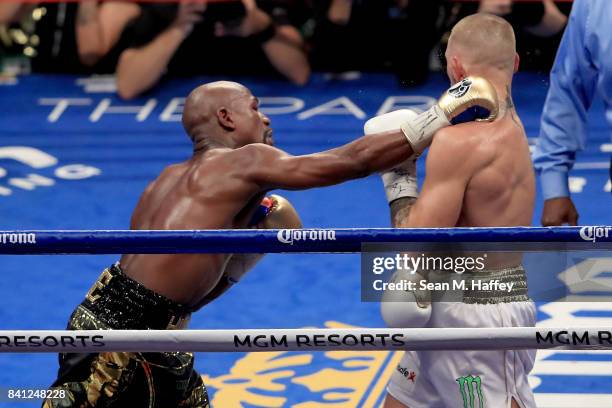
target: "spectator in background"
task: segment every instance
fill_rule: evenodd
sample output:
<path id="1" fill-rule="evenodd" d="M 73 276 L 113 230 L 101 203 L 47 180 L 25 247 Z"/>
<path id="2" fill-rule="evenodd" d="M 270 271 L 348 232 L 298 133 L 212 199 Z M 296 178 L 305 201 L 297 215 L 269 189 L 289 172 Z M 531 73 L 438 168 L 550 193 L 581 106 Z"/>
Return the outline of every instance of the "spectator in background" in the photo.
<path id="1" fill-rule="evenodd" d="M 20 21 L 35 8 L 35 5 L 12 2 L 0 2 L 0 79 L 6 75 L 10 76 L 14 76 L 21 73 L 30 73 L 30 63 L 29 58 L 26 54 L 26 49 L 30 52 L 33 48 L 28 48 L 30 39 L 22 30 L 8 30 L 9 26 L 14 25 Z"/>
<path id="2" fill-rule="evenodd" d="M 286 17 L 287 13 L 279 12 L 284 8 L 291 7 L 291 3 L 275 4 L 272 15 L 265 11 L 253 0 L 243 0 L 239 2 L 229 2 L 205 5 L 201 3 L 160 4 L 143 6 L 142 14 L 131 26 L 133 40 L 130 47 L 122 53 L 117 69 L 117 84 L 119 95 L 126 99 L 135 97 L 156 85 L 165 73 L 176 75 L 219 74 L 262 74 L 279 73 L 295 84 L 303 85 L 309 80 L 310 68 L 304 49 L 301 35 Z"/>
<path id="3" fill-rule="evenodd" d="M 523 26 L 526 31 L 535 35 L 543 37 L 549 37 L 559 33 L 565 26 L 567 22 L 567 18 L 559 9 L 553 0 L 535 0 L 528 2 L 519 2 L 515 3 L 514 0 L 480 0 L 477 12 L 489 13 L 505 17 L 511 22 L 519 26 Z"/>
<path id="4" fill-rule="evenodd" d="M 136 3 L 121 1 L 108 1 L 98 5 L 98 0 L 80 0 L 76 20 L 76 39 L 79 58 L 84 65 L 93 67 L 110 54 L 116 48 L 117 44 L 126 42 L 120 41 L 123 32 L 128 23 L 140 15 L 140 6 Z M 118 55 L 111 58 L 116 62 Z M 111 66 L 113 71 L 115 67 Z"/>
<path id="5" fill-rule="evenodd" d="M 512 24 L 517 34 L 517 43 L 518 51 L 522 58 L 521 65 L 524 70 L 542 70 L 548 72 L 552 64 L 564 29 L 567 23 L 567 17 L 557 6 L 553 0 L 544 0 L 529 2 L 515 2 L 511 0 L 480 0 L 479 11 L 500 15 Z"/>
<path id="6" fill-rule="evenodd" d="M 23 18 L 24 18 L 27 13 L 31 12 L 35 5 L 29 3 L 15 2 L 0 2 L 0 24 L 5 25 L 18 22 Z"/>
<path id="7" fill-rule="evenodd" d="M 312 59 L 315 69 L 335 73 L 354 71 L 394 71 L 403 85 L 411 85 L 424 82 L 427 77 L 430 51 L 439 38 L 436 25 L 440 0 L 319 0 L 314 2 L 315 26 L 312 38 Z M 402 47 L 397 46 L 399 40 Z"/>
<path id="8" fill-rule="evenodd" d="M 521 58 L 521 68 L 527 70 L 539 70 L 548 72 L 552 65 L 557 48 L 567 21 L 566 14 L 570 13 L 571 3 L 563 6 L 563 13 L 553 0 L 534 0 L 529 2 L 509 0 L 480 0 L 479 2 L 469 3 L 458 3 L 451 5 L 447 13 L 446 30 L 450 31 L 456 22 L 465 16 L 479 12 L 494 14 L 505 18 L 513 27 L 516 33 L 517 41 L 517 50 Z M 443 49 L 446 41 L 443 40 Z"/>
<path id="9" fill-rule="evenodd" d="M 578 213 L 570 197 L 568 182 L 568 174 L 573 166 L 577 151 L 584 149 L 587 138 L 587 113 L 596 94 L 600 94 L 604 102 L 608 123 L 612 126 L 612 10 L 609 0 L 575 0 L 567 29 L 563 37 L 550 78 L 550 86 L 542 117 L 540 138 L 534 157 L 534 164 L 541 177 L 542 189 L 545 202 L 541 221 L 544 226 L 552 226 L 565 224 L 576 225 L 578 221 Z"/>
<path id="10" fill-rule="evenodd" d="M 31 70 L 35 72 L 56 72 L 81 73 L 83 67 L 80 63 L 76 49 L 76 41 L 74 25 L 74 21 L 77 10 L 78 4 L 59 3 L 39 5 L 29 3 L 18 6 L 9 3 L 11 14 L 2 16 L 16 29 L 11 31 L 14 35 L 14 42 L 21 46 L 23 55 L 28 57 L 28 68 L 23 70 L 23 73 L 27 73 Z"/>
<path id="11" fill-rule="evenodd" d="M 134 3 L 117 1 L 108 1 L 99 6 L 97 0 L 83 0 L 78 3 L 47 3 L 37 6 L 36 4 L 0 3 L 0 23 L 9 24 L 22 22 L 21 35 L 25 53 L 30 59 L 33 72 L 90 73 L 109 73 L 114 71 L 120 52 L 126 41 L 122 34 L 128 22 L 139 15 L 139 6 Z"/>

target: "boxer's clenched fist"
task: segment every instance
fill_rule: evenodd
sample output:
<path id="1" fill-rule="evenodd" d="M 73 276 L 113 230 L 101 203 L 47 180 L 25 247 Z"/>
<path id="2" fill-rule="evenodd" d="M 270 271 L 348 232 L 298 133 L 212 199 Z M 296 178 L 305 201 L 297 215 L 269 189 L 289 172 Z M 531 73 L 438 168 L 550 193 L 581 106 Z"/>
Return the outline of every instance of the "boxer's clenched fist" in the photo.
<path id="1" fill-rule="evenodd" d="M 281 196 L 274 194 L 264 198 L 249 224 L 254 227 L 262 229 L 295 229 L 302 228 L 302 222 L 296 210 L 288 200 Z"/>
<path id="2" fill-rule="evenodd" d="M 302 223 L 297 212 L 288 200 L 281 196 L 277 195 L 271 195 L 262 199 L 259 207 L 253 216 L 249 224 L 250 227 L 261 229 L 295 229 L 302 228 Z M 225 270 L 225 275 L 228 282 L 232 284 L 236 283 L 263 258 L 264 254 L 259 253 L 245 254 L 233 254 Z"/>
<path id="3" fill-rule="evenodd" d="M 438 101 L 438 105 L 443 111 L 446 117 L 452 125 L 473 121 L 491 121 L 495 120 L 498 114 L 499 107 L 497 95 L 494 87 L 488 80 L 478 77 L 468 77 L 451 87 Z"/>
<path id="4" fill-rule="evenodd" d="M 495 89 L 489 81 L 483 78 L 471 76 L 454 85 L 439 99 L 438 103 L 425 112 L 402 124 L 401 128 L 416 155 L 422 153 L 430 144 L 434 134 L 440 129 L 448 126 L 471 121 L 492 121 L 496 119 L 499 111 L 499 103 Z"/>

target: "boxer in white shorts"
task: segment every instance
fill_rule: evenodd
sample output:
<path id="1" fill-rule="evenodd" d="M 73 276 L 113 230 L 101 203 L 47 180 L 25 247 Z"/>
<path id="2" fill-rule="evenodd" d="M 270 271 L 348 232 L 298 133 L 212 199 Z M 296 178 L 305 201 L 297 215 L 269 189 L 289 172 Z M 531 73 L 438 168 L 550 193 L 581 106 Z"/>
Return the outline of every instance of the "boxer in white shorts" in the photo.
<path id="1" fill-rule="evenodd" d="M 415 158 L 383 174 L 383 180 L 390 205 L 393 225 L 398 228 L 530 226 L 534 209 L 535 183 L 527 138 L 511 97 L 512 78 L 518 69 L 519 61 L 513 29 L 506 21 L 493 15 L 475 14 L 460 21 L 453 30 L 446 50 L 447 73 L 452 83 L 464 82 L 453 91 L 459 97 L 473 85 L 468 77 L 477 76 L 487 79 L 494 86 L 499 102 L 499 113 L 493 122 L 467 123 L 445 128 L 436 133 L 428 152 L 425 180 L 419 197 L 416 184 Z M 408 351 L 391 377 L 384 408 L 435 408 L 530 408 L 535 406 L 533 395 L 526 378 L 534 363 L 535 351 Z M 386 292 L 384 300 L 405 300 L 401 302 L 381 302 L 383 318 L 391 327 L 510 327 L 535 325 L 535 307 L 527 295 L 526 281 L 520 255 L 489 254 L 486 271 L 466 279 L 501 279 L 515 284 L 511 292 L 465 292 L 460 302 L 431 302 L 427 292 Z M 416 113 L 403 109 L 371 119 L 365 126 L 366 133 L 392 130 Z M 398 270 L 392 279 L 420 279 L 420 275 Z"/>

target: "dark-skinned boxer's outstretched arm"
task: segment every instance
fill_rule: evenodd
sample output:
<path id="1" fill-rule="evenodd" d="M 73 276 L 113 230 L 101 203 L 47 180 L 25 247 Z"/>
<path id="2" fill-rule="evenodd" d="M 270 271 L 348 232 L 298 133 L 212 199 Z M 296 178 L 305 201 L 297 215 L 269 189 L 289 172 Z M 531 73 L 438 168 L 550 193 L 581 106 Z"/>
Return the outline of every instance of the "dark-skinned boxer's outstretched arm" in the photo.
<path id="1" fill-rule="evenodd" d="M 367 135 L 341 147 L 318 153 L 300 156 L 292 156 L 281 150 L 265 144 L 253 144 L 237 149 L 233 153 L 244 158 L 233 161 L 234 165 L 240 166 L 240 174 L 256 185 L 260 192 L 278 188 L 298 190 L 333 185 L 352 179 L 364 177 L 374 172 L 388 168 L 404 160 L 414 153 L 404 134 L 400 130 Z M 247 270 L 254 266 L 261 254 L 238 254 L 237 258 L 228 264 L 228 268 L 238 267 Z M 198 307 L 208 304 L 226 291 L 234 284 L 226 279 L 222 279 L 202 300 Z"/>
<path id="2" fill-rule="evenodd" d="M 263 190 L 269 190 L 278 188 L 290 190 L 297 190 L 334 185 L 349 180 L 364 177 L 370 174 L 390 167 L 403 161 L 413 154 L 413 149 L 402 132 L 398 130 L 364 136 L 343 146 L 329 150 L 313 154 L 299 156 L 292 156 L 283 151 L 264 144 L 256 144 L 248 145 L 238 150 L 247 151 L 250 158 L 243 174 L 258 185 Z"/>

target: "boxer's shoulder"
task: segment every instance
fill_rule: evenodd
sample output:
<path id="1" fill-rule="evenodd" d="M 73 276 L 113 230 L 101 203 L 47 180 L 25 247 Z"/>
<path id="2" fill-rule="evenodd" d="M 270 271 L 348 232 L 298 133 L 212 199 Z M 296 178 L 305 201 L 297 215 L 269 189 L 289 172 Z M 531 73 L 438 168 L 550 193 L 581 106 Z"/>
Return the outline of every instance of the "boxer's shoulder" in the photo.
<path id="1" fill-rule="evenodd" d="M 453 151 L 460 150 L 468 150 L 473 149 L 480 143 L 486 124 L 478 122 L 471 122 L 443 128 L 437 132 L 434 138 L 431 146 L 443 150 L 449 150 Z"/>
<path id="2" fill-rule="evenodd" d="M 493 146 L 487 142 L 487 135 L 491 136 L 491 123 L 471 122 L 445 128 L 437 132 L 430 147 L 428 155 L 428 163 L 431 161 L 443 161 L 445 166 L 466 168 L 467 167 L 475 170 L 483 164 L 488 163 L 494 155 L 495 150 Z"/>
<path id="3" fill-rule="evenodd" d="M 234 150 L 234 158 L 241 160 L 242 165 L 250 163 L 257 166 L 268 163 L 273 163 L 274 161 L 284 157 L 289 157 L 289 154 L 282 150 L 270 145 L 262 143 L 253 143 Z"/>
<path id="4" fill-rule="evenodd" d="M 214 175 L 219 175 L 227 179 L 231 179 L 236 181 L 241 180 L 247 182 L 252 181 L 266 169 L 274 168 L 279 159 L 290 156 L 285 152 L 272 146 L 262 143 L 254 143 L 235 149 L 221 149 L 213 155 L 203 158 L 195 173 L 197 180 L 208 180 Z"/>

